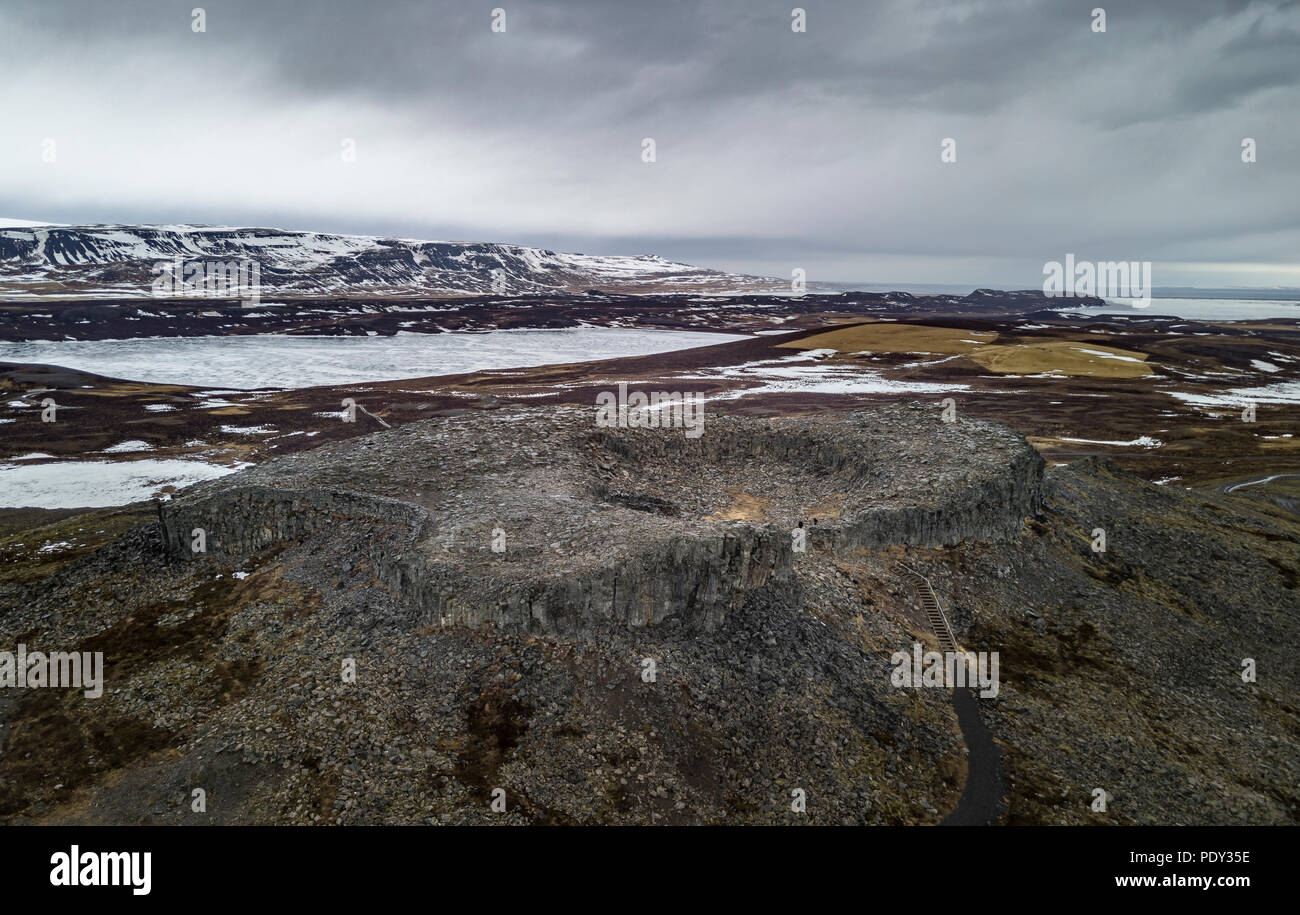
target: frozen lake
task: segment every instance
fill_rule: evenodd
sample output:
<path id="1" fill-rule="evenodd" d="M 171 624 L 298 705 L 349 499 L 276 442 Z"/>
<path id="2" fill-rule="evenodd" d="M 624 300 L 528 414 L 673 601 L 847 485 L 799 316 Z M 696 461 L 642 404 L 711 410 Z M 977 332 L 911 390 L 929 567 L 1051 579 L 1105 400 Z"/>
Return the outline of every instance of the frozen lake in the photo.
<path id="1" fill-rule="evenodd" d="M 687 331 L 584 327 L 580 328 L 499 330 L 476 333 L 415 334 L 365 337 L 311 337 L 274 335 L 81 341 L 0 342 L 0 361 L 53 364 L 102 375 L 138 381 L 223 388 L 291 388 L 379 381 L 660 353 L 742 339 L 744 335 Z"/>
<path id="2" fill-rule="evenodd" d="M 32 463 L 21 461 L 0 464 L 0 507 L 83 508 L 116 506 L 151 498 L 166 486 L 181 488 L 233 472 L 236 468 L 217 465 L 195 460 L 169 459 L 144 459 L 116 462 L 101 460 Z"/>

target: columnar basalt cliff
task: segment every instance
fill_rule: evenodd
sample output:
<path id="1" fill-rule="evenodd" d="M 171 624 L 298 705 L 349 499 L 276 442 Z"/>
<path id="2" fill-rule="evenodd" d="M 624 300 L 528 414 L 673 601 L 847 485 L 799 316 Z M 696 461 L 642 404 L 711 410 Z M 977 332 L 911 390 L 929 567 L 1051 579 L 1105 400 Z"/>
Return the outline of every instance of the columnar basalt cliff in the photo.
<path id="1" fill-rule="evenodd" d="M 649 627 L 674 617 L 699 630 L 716 628 L 756 588 L 787 581 L 800 557 L 798 528 L 809 544 L 840 550 L 898 545 L 929 546 L 1014 538 L 1039 504 L 1044 462 L 1020 435 L 995 424 L 977 421 L 942 422 L 934 406 L 899 406 L 841 416 L 769 420 L 711 415 L 699 440 L 672 429 L 599 428 L 592 411 L 574 408 L 516 409 L 431 420 L 274 461 L 194 489 L 159 507 L 166 549 L 176 560 L 208 555 L 239 557 L 325 529 L 336 540 L 341 562 L 363 557 L 372 561 L 381 581 L 409 607 L 413 622 L 499 627 L 511 631 L 574 633 L 601 619 Z"/>

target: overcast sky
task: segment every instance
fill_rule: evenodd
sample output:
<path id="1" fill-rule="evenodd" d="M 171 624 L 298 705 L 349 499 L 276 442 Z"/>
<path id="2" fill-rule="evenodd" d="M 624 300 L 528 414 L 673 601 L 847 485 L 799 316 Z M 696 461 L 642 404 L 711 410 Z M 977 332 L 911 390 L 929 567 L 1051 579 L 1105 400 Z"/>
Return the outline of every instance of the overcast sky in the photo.
<path id="1" fill-rule="evenodd" d="M 258 225 L 419 238 L 503 241 L 591 253 L 654 253 L 694 263 L 783 277 L 802 266 L 810 280 L 1038 287 L 1046 260 L 1153 260 L 1155 285 L 1300 285 L 1300 2 L 1134 2 L 802 0 L 807 32 L 792 32 L 792 1 L 738 0 L 402 2 L 398 0 L 4 0 L 0 7 L 0 216 L 54 221 Z M 940 162 L 943 138 L 956 140 L 956 163 Z M 191 9 L 202 3 L 207 31 L 193 32 Z M 1241 161 L 1245 137 L 1257 141 L 1257 162 Z M 1093 7 L 1106 9 L 1106 32 L 1093 32 Z M 492 31 L 494 7 L 505 10 L 505 32 Z M 656 162 L 642 161 L 646 137 L 655 139 Z M 343 161 L 343 140 L 355 141 L 355 162 Z M 47 139 L 54 140 L 55 162 L 42 161 Z"/>

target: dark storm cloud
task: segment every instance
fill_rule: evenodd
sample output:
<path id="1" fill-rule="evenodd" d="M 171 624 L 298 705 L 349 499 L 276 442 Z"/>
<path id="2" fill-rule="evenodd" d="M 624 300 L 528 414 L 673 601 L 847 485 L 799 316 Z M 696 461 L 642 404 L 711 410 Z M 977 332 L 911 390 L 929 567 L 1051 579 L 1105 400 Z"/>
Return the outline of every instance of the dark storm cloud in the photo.
<path id="1" fill-rule="evenodd" d="M 0 55 L 24 77 L 8 81 L 11 137 L 70 136 L 63 172 L 33 171 L 29 185 L 0 184 L 0 215 L 83 219 L 275 222 L 343 231 L 491 238 L 599 250 L 639 249 L 784 273 L 797 261 L 839 279 L 866 278 L 908 258 L 983 258 L 1008 281 L 1072 246 L 1107 247 L 1097 257 L 1290 263 L 1297 229 L 1292 201 L 1300 187 L 1300 134 L 1294 124 L 1300 79 L 1300 5 L 1292 2 L 849 2 L 806 2 L 808 33 L 790 32 L 792 2 L 351 2 L 10 0 L 0 12 Z M 342 137 L 355 137 L 370 170 L 330 171 L 323 161 Z M 649 171 L 637 157 L 642 136 L 656 137 L 661 159 Z M 940 166 L 937 143 L 949 135 L 959 140 L 958 164 Z M 1238 146 L 1245 135 L 1261 141 L 1260 163 L 1244 167 Z M 507 34 L 490 32 L 492 9 L 506 9 Z M 190 10 L 205 9 L 207 32 L 190 32 Z M 1092 7 L 1106 9 L 1106 34 L 1090 29 Z M 24 153 L 13 139 L 0 153 L 20 163 Z M 120 157 L 140 157 L 133 173 Z"/>
<path id="2" fill-rule="evenodd" d="M 1256 10 L 1247 34 L 1226 37 L 1210 56 L 1189 60 L 1174 74 L 1176 106 L 1162 110 L 1163 117 L 1177 117 L 1222 106 L 1263 88 L 1295 85 L 1300 44 L 1295 2 L 1277 4 L 1188 0 L 1111 5 L 1104 46 L 1090 34 L 1088 6 L 1077 2 L 807 3 L 810 29 L 797 43 L 790 40 L 790 4 L 741 1 L 627 3 L 592 0 L 523 3 L 390 0 L 383 2 L 216 0 L 205 3 L 210 42 L 182 47 L 176 24 L 187 24 L 196 0 L 18 1 L 10 12 L 54 43 L 118 42 L 139 49 L 154 44 L 196 54 L 214 53 L 270 65 L 279 90 L 307 97 L 353 94 L 388 103 L 459 97 L 467 107 L 523 98 L 546 114 L 562 113 L 587 97 L 634 84 L 644 71 L 686 65 L 700 78 L 684 85 L 665 78 L 662 93 L 685 101 L 758 96 L 803 85 L 834 94 L 865 95 L 878 104 L 970 112 L 996 110 L 1037 80 L 1058 78 L 1183 41 L 1210 22 Z M 507 42 L 486 29 L 494 6 L 505 8 L 510 28 Z"/>

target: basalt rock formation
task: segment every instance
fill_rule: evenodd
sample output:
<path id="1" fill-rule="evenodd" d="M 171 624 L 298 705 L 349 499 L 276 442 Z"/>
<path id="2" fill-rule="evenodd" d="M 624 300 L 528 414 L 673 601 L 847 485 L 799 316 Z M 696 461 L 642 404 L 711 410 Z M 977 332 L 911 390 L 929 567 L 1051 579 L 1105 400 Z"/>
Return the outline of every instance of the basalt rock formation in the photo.
<path id="1" fill-rule="evenodd" d="M 1005 824 L 1294 824 L 1300 821 L 1297 522 L 1293 511 L 1252 495 L 1147 483 L 1096 460 L 1047 470 L 1017 436 L 996 424 L 942 421 L 933 405 L 769 421 L 707 416 L 703 437 L 688 441 L 679 429 L 597 429 L 591 410 L 520 410 L 445 417 L 280 458 L 153 506 L 78 513 L 0 535 L 0 647 L 103 653 L 103 694 L 91 700 L 79 689 L 0 689 L 0 824 L 931 824 L 968 821 L 964 788 L 983 784 L 980 746 L 954 716 L 950 689 L 898 685 L 894 656 L 936 643 L 911 570 L 930 580 L 962 649 L 1000 654 L 1000 691 L 976 702 L 1002 764 L 987 797 Z M 808 551 L 795 552 L 790 531 L 803 521 Z M 1105 812 L 1092 807 L 1098 786 L 1112 798 Z M 1092 550 L 1095 528 L 1107 531 L 1107 551 Z M 207 791 L 206 811 L 192 808 L 193 788 Z M 1242 679 L 1242 659 L 1257 663 L 1257 680 Z M 491 551 L 496 528 L 505 532 L 504 553 Z"/>
<path id="2" fill-rule="evenodd" d="M 692 440 L 676 429 L 598 428 L 591 410 L 563 408 L 501 410 L 427 421 L 268 462 L 228 479 L 200 485 L 159 507 L 168 555 L 180 560 L 212 555 L 236 558 L 325 529 L 337 534 L 340 561 L 364 556 L 409 609 L 412 623 L 481 626 L 532 633 L 573 634 L 600 620 L 650 627 L 673 617 L 697 630 L 713 630 L 757 588 L 789 579 L 796 554 L 808 545 L 840 551 L 898 545 L 940 548 L 969 540 L 1010 540 L 1039 506 L 1043 461 L 1019 434 L 983 420 L 944 423 L 935 407 L 894 407 L 839 416 L 766 420 L 709 416 L 702 438 Z"/>

